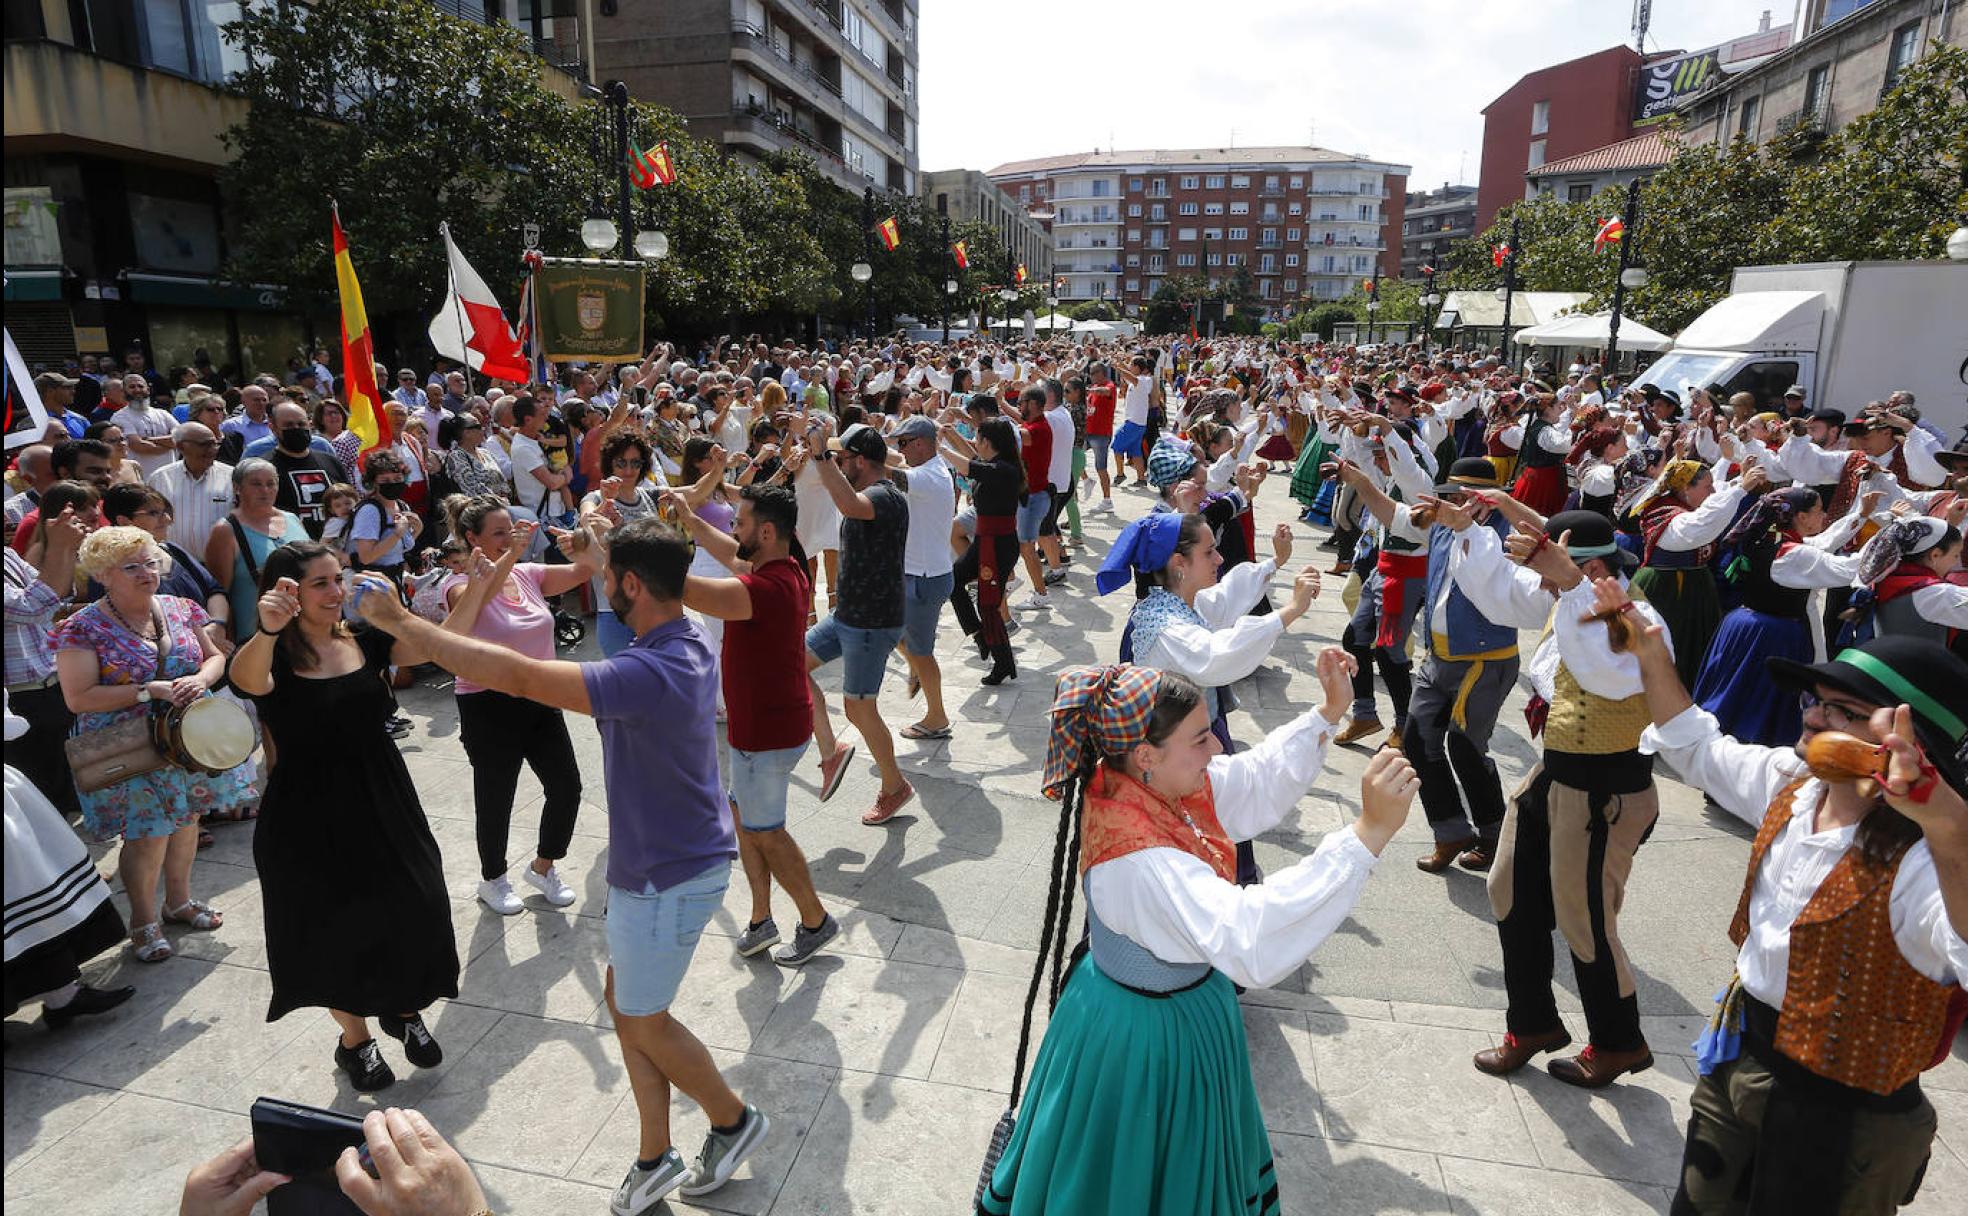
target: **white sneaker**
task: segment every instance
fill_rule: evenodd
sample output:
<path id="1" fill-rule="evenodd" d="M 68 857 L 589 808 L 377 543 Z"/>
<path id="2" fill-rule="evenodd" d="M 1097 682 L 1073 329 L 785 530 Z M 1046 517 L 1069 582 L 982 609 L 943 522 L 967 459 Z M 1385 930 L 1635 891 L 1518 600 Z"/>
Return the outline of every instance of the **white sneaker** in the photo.
<path id="1" fill-rule="evenodd" d="M 1101 513 L 1111 514 L 1115 512 L 1115 506 L 1112 499 L 1110 498 L 1103 498 L 1094 510 Z"/>
<path id="2" fill-rule="evenodd" d="M 576 892 L 562 880 L 557 871 L 557 867 L 551 866 L 545 874 L 538 873 L 529 866 L 523 871 L 523 880 L 543 894 L 552 906 L 559 908 L 570 906 L 576 899 Z"/>
<path id="3" fill-rule="evenodd" d="M 513 889 L 509 877 L 503 876 L 481 882 L 477 889 L 477 898 L 490 909 L 503 916 L 513 916 L 523 911 L 524 905 Z"/>
<path id="4" fill-rule="evenodd" d="M 1052 606 L 1048 596 L 1041 594 L 1033 594 L 1018 602 L 1015 606 L 1018 610 L 1036 612 L 1050 612 Z"/>

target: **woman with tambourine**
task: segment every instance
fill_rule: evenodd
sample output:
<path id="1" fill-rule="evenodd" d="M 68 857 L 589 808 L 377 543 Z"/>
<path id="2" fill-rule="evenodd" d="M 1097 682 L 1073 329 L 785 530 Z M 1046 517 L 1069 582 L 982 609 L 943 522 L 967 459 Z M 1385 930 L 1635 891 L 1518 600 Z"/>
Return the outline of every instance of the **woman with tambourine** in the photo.
<path id="1" fill-rule="evenodd" d="M 180 717 L 205 698 L 222 677 L 226 657 L 203 636 L 209 617 L 201 605 L 157 591 L 169 560 L 152 536 L 142 528 L 111 526 L 92 533 L 81 545 L 77 567 L 104 587 L 105 595 L 60 623 L 51 635 L 64 699 L 77 718 L 69 746 L 87 830 L 98 840 L 123 839 L 118 868 L 130 900 L 130 937 L 140 962 L 160 962 L 173 953 L 160 925 L 159 874 L 164 887 L 162 919 L 206 932 L 220 927 L 223 914 L 190 894 L 190 881 L 202 814 L 239 816 L 258 801 L 245 755 L 219 775 L 173 763 L 146 745 L 153 736 L 128 725 L 151 718 L 155 704 Z M 126 737 L 148 756 L 144 761 L 109 755 L 104 751 Z M 244 711 L 228 706 L 243 722 Z"/>

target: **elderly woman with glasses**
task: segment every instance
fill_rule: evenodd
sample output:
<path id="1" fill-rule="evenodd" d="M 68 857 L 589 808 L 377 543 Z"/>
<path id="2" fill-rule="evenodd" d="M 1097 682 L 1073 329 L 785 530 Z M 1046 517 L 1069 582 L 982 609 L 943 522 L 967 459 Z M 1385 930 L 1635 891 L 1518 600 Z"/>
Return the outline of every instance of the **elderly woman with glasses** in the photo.
<path id="1" fill-rule="evenodd" d="M 446 417 L 440 425 L 437 445 L 445 450 L 443 469 L 460 492 L 470 496 L 487 495 L 510 499 L 511 484 L 492 452 L 487 449 L 485 423 L 471 412 Z"/>
<path id="2" fill-rule="evenodd" d="M 52 634 L 59 680 L 68 708 L 77 715 L 73 734 L 83 736 L 149 713 L 152 702 L 186 705 L 208 694 L 224 674 L 225 656 L 202 635 L 210 619 L 198 603 L 157 592 L 170 561 L 151 533 L 139 527 L 109 526 L 90 534 L 78 553 L 78 568 L 103 586 L 104 596 L 63 621 Z M 173 952 L 160 924 L 159 877 L 162 873 L 162 919 L 198 930 L 218 929 L 222 914 L 191 895 L 190 881 L 202 814 L 236 815 L 258 802 L 247 765 L 214 778 L 169 765 L 80 796 L 86 829 L 98 840 L 122 839 L 118 868 L 130 902 L 130 935 L 139 962 L 160 962 Z"/>
<path id="3" fill-rule="evenodd" d="M 635 430 L 618 430 L 609 435 L 600 449 L 599 467 L 603 474 L 599 489 L 591 491 L 581 500 L 580 513 L 584 522 L 591 516 L 600 516 L 611 527 L 658 514 L 658 493 L 648 479 L 654 455 L 649 441 Z M 592 587 L 596 609 L 596 637 L 604 656 L 612 656 L 633 642 L 633 633 L 615 617 L 597 574 Z"/>
<path id="4" fill-rule="evenodd" d="M 227 591 L 232 607 L 233 636 L 236 642 L 244 642 L 257 628 L 258 575 L 267 556 L 274 548 L 308 538 L 302 519 L 277 505 L 278 472 L 268 459 L 248 456 L 233 469 L 234 509 L 213 527 L 206 546 L 205 566 Z"/>

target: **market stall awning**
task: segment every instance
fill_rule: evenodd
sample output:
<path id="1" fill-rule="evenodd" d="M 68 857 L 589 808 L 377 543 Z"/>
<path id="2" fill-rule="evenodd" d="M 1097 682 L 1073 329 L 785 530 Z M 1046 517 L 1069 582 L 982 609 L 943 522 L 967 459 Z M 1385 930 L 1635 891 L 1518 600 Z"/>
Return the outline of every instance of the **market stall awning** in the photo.
<path id="1" fill-rule="evenodd" d="M 1593 314 L 1572 314 L 1517 331 L 1516 341 L 1537 346 L 1598 349 L 1606 347 L 1609 341 L 1610 312 Z M 1666 351 L 1672 344 L 1672 339 L 1629 316 L 1622 316 L 1619 331 L 1619 344 L 1624 350 Z"/>

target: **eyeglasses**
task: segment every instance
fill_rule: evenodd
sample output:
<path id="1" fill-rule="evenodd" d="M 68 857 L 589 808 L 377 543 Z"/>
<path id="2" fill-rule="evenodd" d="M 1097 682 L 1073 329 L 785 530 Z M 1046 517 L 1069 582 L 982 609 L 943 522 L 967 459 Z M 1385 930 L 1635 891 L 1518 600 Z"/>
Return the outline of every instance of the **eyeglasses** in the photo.
<path id="1" fill-rule="evenodd" d="M 610 469 L 625 470 L 640 470 L 646 468 L 646 462 L 640 459 L 628 458 L 619 458 L 611 462 Z"/>
<path id="2" fill-rule="evenodd" d="M 165 566 L 161 558 L 150 558 L 135 562 L 123 564 L 118 568 L 121 573 L 128 577 L 138 577 L 146 573 L 160 573 Z"/>
<path id="3" fill-rule="evenodd" d="M 1799 697 L 1801 709 L 1805 714 L 1815 707 L 1821 710 L 1825 722 L 1830 729 L 1843 731 L 1848 730 L 1855 723 L 1870 723 L 1871 710 L 1865 709 L 1856 709 L 1822 698 L 1811 692 L 1803 692 Z"/>
<path id="4" fill-rule="evenodd" d="M 182 448 L 197 448 L 204 449 L 211 448 L 215 449 L 220 446 L 219 441 L 215 440 L 184 440 L 178 445 Z"/>

